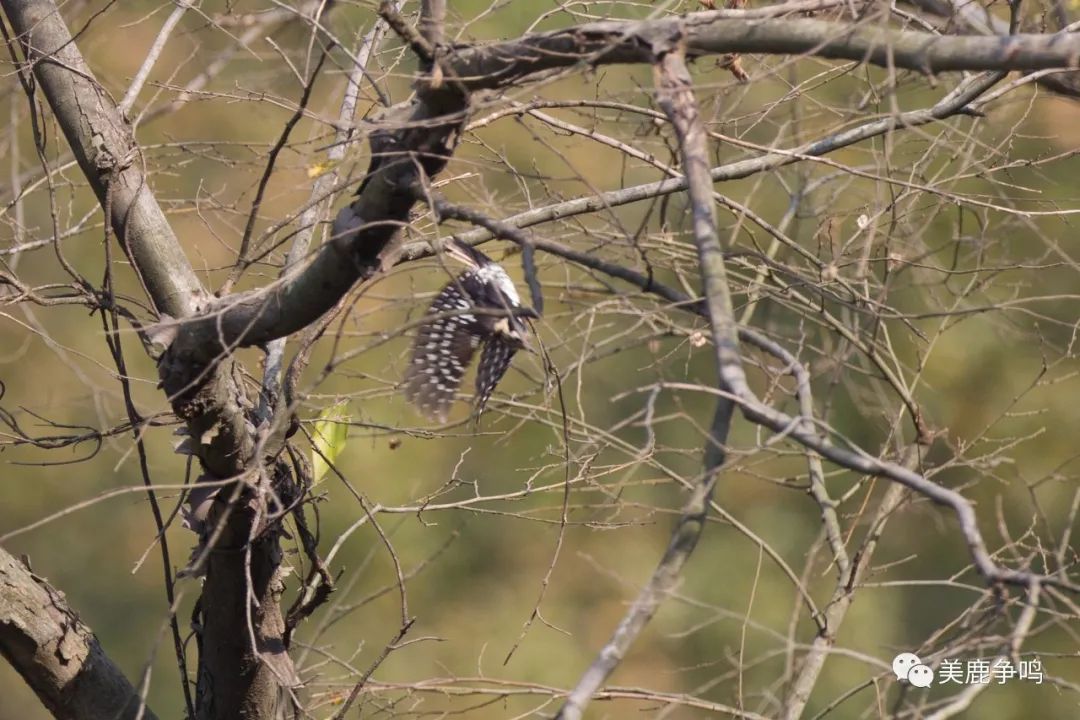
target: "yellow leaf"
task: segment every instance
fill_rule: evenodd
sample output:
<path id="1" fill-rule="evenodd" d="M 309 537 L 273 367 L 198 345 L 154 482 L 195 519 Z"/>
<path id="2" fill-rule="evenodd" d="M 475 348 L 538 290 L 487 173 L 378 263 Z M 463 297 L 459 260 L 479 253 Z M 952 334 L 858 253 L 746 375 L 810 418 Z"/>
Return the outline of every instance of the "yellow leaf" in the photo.
<path id="1" fill-rule="evenodd" d="M 344 449 L 347 441 L 348 423 L 349 418 L 345 413 L 345 404 L 338 404 L 324 409 L 316 422 L 313 435 L 312 464 L 313 471 L 312 482 L 314 486 L 319 483 Z"/>
<path id="2" fill-rule="evenodd" d="M 307 169 L 307 175 L 309 179 L 316 178 L 329 170 L 336 164 L 332 161 L 325 161 L 310 165 Z"/>

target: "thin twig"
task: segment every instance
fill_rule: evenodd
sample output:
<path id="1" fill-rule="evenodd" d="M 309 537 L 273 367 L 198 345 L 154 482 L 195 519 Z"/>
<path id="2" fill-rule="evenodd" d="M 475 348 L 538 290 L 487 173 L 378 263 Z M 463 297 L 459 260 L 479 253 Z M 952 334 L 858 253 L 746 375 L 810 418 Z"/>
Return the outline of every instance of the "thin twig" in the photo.
<path id="1" fill-rule="evenodd" d="M 316 227 L 324 221 L 333 198 L 331 190 L 337 183 L 339 166 L 344 157 L 353 133 L 353 122 L 359 97 L 361 79 L 366 73 L 366 65 L 378 46 L 387 27 L 384 22 L 378 20 L 360 40 L 356 56 L 357 60 L 348 76 L 346 87 L 339 110 L 335 142 L 327 152 L 330 168 L 318 177 L 313 185 L 307 206 L 298 219 L 299 228 L 296 232 L 281 271 L 282 277 L 297 267 L 310 248 Z M 257 423 L 266 422 L 270 417 L 281 386 L 283 362 L 286 338 L 279 338 L 268 343 L 259 403 L 256 413 Z"/>
<path id="2" fill-rule="evenodd" d="M 197 7 L 199 2 L 190 3 L 185 0 L 173 0 L 176 6 L 162 26 L 155 40 L 122 100 L 117 104 L 121 114 L 128 115 L 151 72 L 161 55 L 173 31 L 178 24 L 189 7 Z"/>
<path id="3" fill-rule="evenodd" d="M 328 48 L 322 48 L 314 68 L 303 89 L 300 100 L 293 114 L 285 124 L 269 154 L 253 200 L 237 254 L 237 259 L 226 281 L 221 288 L 220 295 L 227 295 L 241 274 L 251 265 L 248 255 L 250 242 L 268 184 L 273 173 L 278 156 L 287 143 L 292 131 L 304 116 L 317 79 L 329 53 Z"/>
<path id="4" fill-rule="evenodd" d="M 702 278 L 717 357 L 718 373 L 721 389 L 726 390 L 725 364 L 740 364 L 734 318 L 726 282 L 723 278 L 723 252 L 718 238 L 711 181 L 709 175 L 706 135 L 680 48 L 663 54 L 655 68 L 658 101 L 676 130 L 693 213 L 693 233 L 702 269 Z M 578 682 L 557 715 L 558 720 L 580 720 L 587 705 L 621 661 L 631 645 L 679 580 L 683 566 L 693 552 L 704 528 L 710 496 L 726 456 L 725 447 L 735 405 L 728 397 L 720 397 L 718 401 L 705 449 L 704 469 L 684 506 L 663 557 L 610 639 Z"/>
<path id="5" fill-rule="evenodd" d="M 332 720 L 342 720 L 372 675 L 385 660 L 393 650 L 397 649 L 398 645 L 415 622 L 415 617 L 402 624 L 393 640 L 384 646 L 380 654 L 354 685 L 338 712 L 333 716 Z"/>

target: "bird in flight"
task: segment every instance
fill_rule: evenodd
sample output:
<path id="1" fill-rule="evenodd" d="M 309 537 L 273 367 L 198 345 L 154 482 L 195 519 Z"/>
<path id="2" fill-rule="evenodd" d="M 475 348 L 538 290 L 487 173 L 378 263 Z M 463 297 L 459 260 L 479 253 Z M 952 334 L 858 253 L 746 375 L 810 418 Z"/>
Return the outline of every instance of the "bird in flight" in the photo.
<path id="1" fill-rule="evenodd" d="M 478 348 L 482 346 L 476 378 L 475 416 L 479 417 L 497 384 L 507 370 L 515 352 L 521 349 L 531 350 L 525 318 L 539 317 L 533 309 L 523 306 L 513 283 L 504 268 L 475 248 L 452 238 L 445 246 L 446 255 L 464 263 L 467 270 L 451 280 L 438 294 L 432 303 L 415 339 L 405 379 L 405 397 L 428 418 L 445 422 L 465 372 Z"/>

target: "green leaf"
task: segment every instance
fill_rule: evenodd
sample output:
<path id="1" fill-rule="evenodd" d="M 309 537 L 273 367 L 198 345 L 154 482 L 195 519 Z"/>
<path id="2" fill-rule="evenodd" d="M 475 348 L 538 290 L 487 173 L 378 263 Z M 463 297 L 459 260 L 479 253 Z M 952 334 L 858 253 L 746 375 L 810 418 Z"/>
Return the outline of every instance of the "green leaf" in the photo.
<path id="1" fill-rule="evenodd" d="M 344 449 L 347 441 L 348 425 L 348 417 L 345 412 L 345 404 L 338 404 L 324 409 L 320 415 L 315 425 L 313 437 L 312 461 L 313 475 L 312 486 L 319 483 Z"/>

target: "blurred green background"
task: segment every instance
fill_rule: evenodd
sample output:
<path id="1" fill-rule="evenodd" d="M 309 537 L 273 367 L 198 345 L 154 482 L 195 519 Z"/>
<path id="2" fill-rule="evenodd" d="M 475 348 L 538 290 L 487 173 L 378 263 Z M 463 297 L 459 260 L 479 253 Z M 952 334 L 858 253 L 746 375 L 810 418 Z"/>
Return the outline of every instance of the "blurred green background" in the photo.
<path id="1" fill-rule="evenodd" d="M 655 450 L 642 460 L 647 431 L 629 418 L 641 412 L 658 381 L 715 385 L 710 345 L 690 341 L 703 323 L 545 256 L 542 271 L 548 310 L 538 330 L 561 377 L 570 445 L 564 443 L 559 393 L 537 356 L 521 356 L 477 429 L 464 421 L 436 434 L 397 397 L 409 340 L 399 329 L 416 320 L 447 275 L 432 261 L 404 265 L 365 289 L 319 347 L 305 379 L 304 420 L 344 397 L 352 427 L 339 469 L 373 507 L 406 576 L 411 639 L 377 670 L 360 706 L 361 717 L 461 714 L 505 719 L 558 708 L 544 688 L 570 688 L 608 637 L 662 553 L 685 493 L 675 478 L 694 478 L 714 400 L 699 391 L 663 391 L 655 405 Z M 1080 105 L 1025 87 L 987 105 L 985 119 L 961 118 L 862 143 L 829 156 L 863 176 L 808 162 L 716 187 L 772 224 L 780 223 L 795 188 L 809 188 L 785 232 L 885 308 L 878 316 L 843 299 L 845 289 L 783 248 L 775 260 L 790 271 L 767 278 L 750 323 L 780 339 L 812 369 L 820 416 L 842 436 L 888 458 L 914 437 L 909 416 L 875 368 L 828 324 L 827 314 L 876 349 L 908 387 L 936 438 L 923 459 L 934 480 L 963 490 L 977 503 L 982 531 L 1002 563 L 1053 572 L 1076 561 L 1073 547 L 1059 548 L 1075 518 L 1077 411 L 1075 219 L 998 210 L 1046 211 L 1077 208 Z M 0 442 L 0 536 L 70 507 L 71 512 L 3 542 L 61 590 L 133 680 L 150 672 L 150 704 L 163 719 L 183 716 L 153 521 L 143 492 L 87 503 L 108 491 L 142 484 L 131 435 L 121 432 L 104 441 L 48 451 Z M 809 644 L 814 631 L 790 577 L 749 535 L 715 513 L 674 597 L 665 603 L 610 682 L 626 693 L 687 694 L 702 702 L 672 705 L 650 698 L 598 700 L 588 717 L 710 717 L 713 702 L 773 716 L 790 662 L 788 636 Z M 804 716 L 811 718 L 850 691 L 828 717 L 876 717 L 939 700 L 955 688 L 904 691 L 887 668 L 896 652 L 935 648 L 976 628 L 987 641 L 957 658 L 992 657 L 1016 620 L 1017 605 L 997 606 L 973 570 L 953 516 L 918 500 L 906 504 L 892 517 Z M 265 159 L 301 91 L 285 56 L 304 73 L 311 32 L 292 22 L 266 41 L 249 42 L 192 102 L 137 129 L 155 190 L 197 270 L 216 289 L 227 275 Z M 752 83 L 741 86 L 711 58 L 693 67 L 719 164 L 761 154 L 745 143 L 786 148 L 891 111 L 929 106 L 956 83 L 901 74 L 892 98 L 883 72 L 838 63 L 745 56 Z M 106 430 L 125 421 L 122 401 L 100 320 L 79 307 L 0 309 L 0 402 L 32 436 L 67 434 L 66 425 Z M 567 198 L 660 179 L 663 173 L 597 143 L 513 113 L 470 132 L 445 175 L 447 196 L 500 217 Z M 332 604 L 303 626 L 295 654 L 322 719 L 394 636 L 402 615 L 392 558 L 368 522 L 346 538 L 330 569 L 340 576 Z M 733 458 L 717 489 L 715 502 L 788 564 L 821 608 L 835 585 L 800 454 L 740 421 L 732 434 Z M 666 283 L 698 287 L 683 198 L 675 195 L 541 227 L 542 235 L 644 269 L 628 238 L 640 237 Z M 990 686 L 962 718 L 1077 717 L 1077 598 L 1050 594 L 1025 652 L 1040 657 L 1053 681 Z M 121 97 L 172 5 L 142 1 L 74 4 L 63 11 L 98 78 L 114 97 Z M 302 209 L 331 138 L 344 83 L 345 56 L 337 52 L 272 179 L 257 228 L 260 232 Z M 182 22 L 136 108 L 167 103 L 247 26 L 222 21 L 272 7 L 253 2 L 206 2 Z M 515 101 L 594 99 L 651 107 L 649 68 L 607 67 L 478 100 L 476 119 Z M 462 40 L 503 38 L 589 19 L 541 2 L 453 4 L 452 27 Z M 634 144 L 671 165 L 669 132 L 630 112 L 563 108 L 543 112 Z M 853 552 L 887 485 L 825 468 Z M 769 235 L 744 218 L 721 211 L 722 234 L 730 247 L 740 313 Z M 0 110 L 11 119 L 2 150 L 19 173 L 37 168 L 24 98 L 8 66 Z M 365 513 L 354 495 L 331 476 L 315 492 L 323 553 Z M 16 227 L 7 185 L 2 249 L 51 236 L 49 195 L 39 186 L 21 203 L 25 227 Z M 130 334 L 123 345 L 142 414 L 167 413 L 152 363 Z M 153 482 L 174 487 L 185 481 L 185 459 L 172 453 L 172 427 L 154 427 L 145 434 Z M 95 282 L 104 270 L 99 212 L 62 246 L 67 260 Z M 10 666 L 0 662 L 0 719 L 39 718 L 47 714 Z M 394 102 L 407 98 L 412 63 L 391 38 L 371 69 Z M 64 228 L 92 210 L 95 202 L 73 166 L 57 176 L 56 211 Z M 16 274 L 33 285 L 66 281 L 50 244 L 19 256 Z M 372 26 L 372 7 L 361 2 L 336 9 L 328 21 L 342 40 Z M 792 412 L 789 383 L 769 383 L 782 367 L 750 372 L 758 393 Z M 167 533 L 174 570 L 185 562 L 193 537 L 175 523 Z M 261 285 L 277 275 L 278 250 L 244 276 L 240 288 Z M 359 179 L 366 164 L 366 146 L 358 142 L 338 171 Z M 199 581 L 177 582 L 184 634 Z M 598 16 L 645 16 L 649 7 L 597 4 Z M 56 126 L 46 119 L 46 154 L 54 159 L 67 153 Z M 120 261 L 113 267 L 122 291 L 142 302 L 129 269 Z M 521 278 L 518 256 L 491 244 L 489 251 Z M 568 527 L 561 529 L 564 479 L 573 477 Z M 436 232 L 425 215 L 409 233 L 416 240 Z M 366 85 L 361 115 L 374 113 L 377 99 Z M 246 351 L 247 370 L 258 378 L 261 355 Z M 175 488 L 158 493 L 167 511 L 178 501 Z M 274 238 L 287 246 L 289 226 Z"/>

